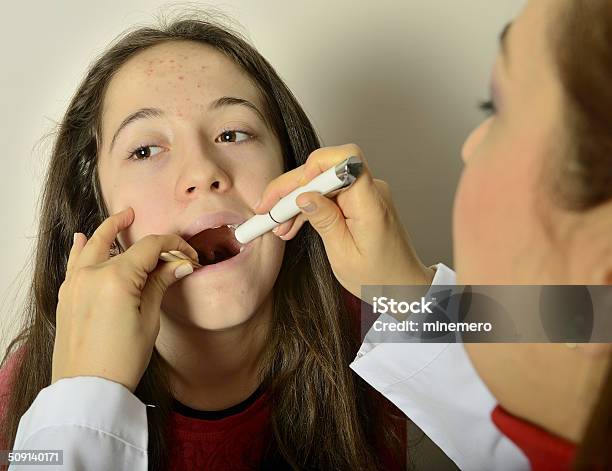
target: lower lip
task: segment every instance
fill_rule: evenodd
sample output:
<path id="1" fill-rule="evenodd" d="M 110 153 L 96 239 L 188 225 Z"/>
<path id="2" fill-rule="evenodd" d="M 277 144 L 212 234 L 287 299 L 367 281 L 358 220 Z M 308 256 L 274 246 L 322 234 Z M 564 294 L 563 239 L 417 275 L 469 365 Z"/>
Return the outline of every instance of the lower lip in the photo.
<path id="1" fill-rule="evenodd" d="M 252 250 L 253 243 L 250 243 L 244 246 L 244 250 L 238 254 L 233 257 L 218 263 L 210 265 L 206 265 L 201 268 L 195 269 L 193 273 L 186 278 L 190 278 L 200 276 L 205 276 L 206 274 L 217 273 L 221 271 L 229 270 L 241 264 L 249 255 Z"/>

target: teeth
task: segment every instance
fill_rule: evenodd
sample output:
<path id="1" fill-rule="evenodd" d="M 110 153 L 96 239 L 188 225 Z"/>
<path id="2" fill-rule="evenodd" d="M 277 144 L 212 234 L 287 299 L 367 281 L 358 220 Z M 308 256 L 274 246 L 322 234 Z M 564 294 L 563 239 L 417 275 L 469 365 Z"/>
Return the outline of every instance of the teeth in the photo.
<path id="1" fill-rule="evenodd" d="M 227 227 L 233 230 L 234 230 L 239 226 L 236 224 L 227 224 L 225 225 L 221 225 L 210 228 L 212 229 L 216 229 L 222 227 Z"/>

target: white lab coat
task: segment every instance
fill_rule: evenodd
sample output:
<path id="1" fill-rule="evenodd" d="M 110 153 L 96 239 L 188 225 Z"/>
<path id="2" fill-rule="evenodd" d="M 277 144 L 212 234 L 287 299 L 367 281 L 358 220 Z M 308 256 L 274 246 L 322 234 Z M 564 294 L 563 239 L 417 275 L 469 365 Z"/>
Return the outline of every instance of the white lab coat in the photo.
<path id="1" fill-rule="evenodd" d="M 496 402 L 473 368 L 462 344 L 376 343 L 371 341 L 369 332 L 350 368 L 396 405 L 415 423 L 463 470 L 529 470 L 528 462 L 520 450 L 497 430 L 489 417 Z M 104 378 L 83 376 L 62 379 L 42 390 L 20 421 L 14 446 L 14 450 L 63 450 L 63 466 L 44 466 L 46 471 L 66 470 L 113 470 L 146 471 L 148 466 L 147 445 L 148 436 L 146 406 L 124 386 Z M 455 285 L 455 273 L 442 264 L 437 264 L 433 285 Z M 8 470 L 25 471 L 27 466 L 11 466 Z M 30 468 L 40 470 L 40 466 Z"/>
<path id="2" fill-rule="evenodd" d="M 530 470 L 528 460 L 516 445 L 499 432 L 491 419 L 491 414 L 497 403 L 474 369 L 462 343 L 385 343 L 373 341 L 382 335 L 372 328 L 367 334 L 354 361 L 350 366 L 354 371 L 399 408 L 425 433 L 463 470 Z M 432 285 L 456 285 L 456 276 L 452 270 L 440 263 L 435 266 L 436 270 Z M 394 332 L 393 337 L 406 334 Z"/>

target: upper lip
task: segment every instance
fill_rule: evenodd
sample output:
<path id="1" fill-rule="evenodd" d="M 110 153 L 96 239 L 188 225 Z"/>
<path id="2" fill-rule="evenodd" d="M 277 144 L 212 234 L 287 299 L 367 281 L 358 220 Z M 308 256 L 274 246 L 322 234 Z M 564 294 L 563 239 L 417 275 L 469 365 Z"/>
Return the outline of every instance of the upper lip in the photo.
<path id="1" fill-rule="evenodd" d="M 186 241 L 203 230 L 217 227 L 225 225 L 235 225 L 240 224 L 246 220 L 245 217 L 236 212 L 230 211 L 218 211 L 220 212 L 208 213 L 204 213 L 191 222 L 179 235 Z"/>

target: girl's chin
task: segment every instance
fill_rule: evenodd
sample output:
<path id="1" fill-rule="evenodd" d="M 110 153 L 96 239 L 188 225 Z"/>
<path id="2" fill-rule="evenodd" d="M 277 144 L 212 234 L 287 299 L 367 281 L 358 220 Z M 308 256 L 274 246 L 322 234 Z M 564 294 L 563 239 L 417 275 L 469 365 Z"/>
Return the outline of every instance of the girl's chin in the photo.
<path id="1" fill-rule="evenodd" d="M 205 331 L 216 332 L 220 332 L 230 330 L 241 326 L 247 324 L 250 319 L 251 321 L 251 316 L 238 317 L 225 317 L 217 318 L 198 319 L 195 323 L 192 319 L 193 326 Z"/>
<path id="2" fill-rule="evenodd" d="M 207 316 L 205 312 L 194 312 L 190 314 L 187 308 L 178 311 L 174 308 L 170 310 L 162 310 L 162 317 L 164 317 L 166 322 L 180 325 L 184 328 L 200 329 L 206 331 L 222 331 L 231 329 L 248 324 L 258 314 L 250 309 L 245 309 L 244 306 L 238 306 L 234 309 L 226 305 L 218 305 L 205 308 L 216 314 Z"/>

